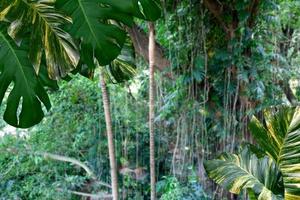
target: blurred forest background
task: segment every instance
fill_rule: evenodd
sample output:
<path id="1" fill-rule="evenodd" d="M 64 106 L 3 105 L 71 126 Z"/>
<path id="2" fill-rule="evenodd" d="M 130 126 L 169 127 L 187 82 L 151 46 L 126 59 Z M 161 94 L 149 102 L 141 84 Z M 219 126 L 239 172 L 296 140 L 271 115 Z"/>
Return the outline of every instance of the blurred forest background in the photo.
<path id="1" fill-rule="evenodd" d="M 193 0 L 164 0 L 162 4 L 164 17 L 155 22 L 157 46 L 156 65 L 155 105 L 156 111 L 155 124 L 157 196 L 162 200 L 177 200 L 244 199 L 243 193 L 238 197 L 228 193 L 208 178 L 203 166 L 203 160 L 211 159 L 223 152 L 235 152 L 243 142 L 253 141 L 248 130 L 248 122 L 252 115 L 262 116 L 261 110 L 268 107 L 281 104 L 296 105 L 300 99 L 300 1 L 294 0 L 232 0 L 207 1 Z M 99 84 L 99 71 L 95 71 L 96 77 L 92 80 L 74 74 L 71 81 L 60 81 L 58 91 L 50 91 L 53 107 L 42 122 L 35 127 L 25 130 L 10 128 L 1 121 L 0 158 L 0 199 L 49 199 L 61 200 L 86 198 L 76 192 L 95 194 L 108 190 L 110 179 L 109 157 L 101 90 Z M 108 86 L 111 104 L 111 112 L 121 195 L 121 199 L 135 200 L 150 199 L 148 107 L 149 74 L 146 56 L 148 32 L 147 23 L 137 19 L 136 25 L 127 29 L 137 52 L 135 78 L 121 83 L 111 80 Z"/>

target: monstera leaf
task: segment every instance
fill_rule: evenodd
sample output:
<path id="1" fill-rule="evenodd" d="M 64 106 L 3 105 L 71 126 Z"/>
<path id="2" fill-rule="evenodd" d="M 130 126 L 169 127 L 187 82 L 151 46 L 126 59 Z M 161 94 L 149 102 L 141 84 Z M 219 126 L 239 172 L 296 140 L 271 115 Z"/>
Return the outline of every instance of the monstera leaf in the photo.
<path id="1" fill-rule="evenodd" d="M 73 24 L 69 27 L 69 31 L 73 37 L 81 41 L 81 52 L 90 52 L 81 57 L 83 63 L 90 64 L 95 56 L 101 66 L 110 64 L 120 53 L 126 40 L 126 33 L 122 27 L 122 23 L 129 26 L 133 23 L 133 16 L 150 20 L 154 20 L 160 17 L 160 10 L 156 1 L 154 0 L 145 0 L 141 1 L 131 0 L 58 0 L 57 4 L 59 8 L 68 14 L 73 18 Z"/>
<path id="2" fill-rule="evenodd" d="M 161 13 L 158 0 L 98 0 L 98 2 L 104 6 L 109 6 L 120 11 L 121 12 L 129 14 L 129 15 L 143 19 L 154 21 L 160 17 Z"/>
<path id="3" fill-rule="evenodd" d="M 29 37 L 30 39 L 29 58 L 37 73 L 38 74 L 40 68 L 42 56 L 44 50 L 49 76 L 53 79 L 57 79 L 65 76 L 76 67 L 79 61 L 79 54 L 76 46 L 71 36 L 65 31 L 61 27 L 68 23 L 72 22 L 71 18 L 65 16 L 57 11 L 54 7 L 54 0 L 16 0 L 12 1 L 3 1 L 0 8 L 0 20 L 10 22 L 8 29 L 9 34 L 19 45 L 23 39 Z"/>
<path id="4" fill-rule="evenodd" d="M 247 190 L 249 194 L 250 200 L 279 200 L 284 198 L 280 195 L 283 189 L 280 171 L 277 167 L 275 162 L 267 156 L 259 157 L 255 154 L 251 152 L 249 147 L 245 146 L 242 150 L 239 155 L 227 153 L 222 154 L 218 159 L 207 161 L 204 164 L 206 170 L 210 178 L 211 178 L 217 183 L 221 185 L 233 193 L 238 194 L 243 190 Z"/>
<path id="5" fill-rule="evenodd" d="M 44 115 L 41 103 L 48 109 L 50 109 L 51 105 L 47 94 L 43 86 L 46 85 L 50 87 L 56 87 L 56 84 L 49 80 L 48 76 L 43 75 L 41 80 L 36 74 L 28 58 L 27 52 L 23 48 L 17 47 L 7 34 L 5 34 L 6 30 L 0 27 L 0 103 L 2 103 L 4 96 L 8 95 L 7 100 L 7 104 L 4 115 L 4 120 L 9 124 L 16 127 L 27 128 L 32 126 L 40 122 Z"/>
<path id="6" fill-rule="evenodd" d="M 300 107 L 295 108 L 283 107 L 272 109 L 264 111 L 265 121 L 265 125 L 259 122 L 254 116 L 250 124 L 250 129 L 254 137 L 259 144 L 274 160 L 278 165 L 283 175 L 284 186 L 285 190 L 285 200 L 296 200 L 300 199 L 300 128 Z"/>

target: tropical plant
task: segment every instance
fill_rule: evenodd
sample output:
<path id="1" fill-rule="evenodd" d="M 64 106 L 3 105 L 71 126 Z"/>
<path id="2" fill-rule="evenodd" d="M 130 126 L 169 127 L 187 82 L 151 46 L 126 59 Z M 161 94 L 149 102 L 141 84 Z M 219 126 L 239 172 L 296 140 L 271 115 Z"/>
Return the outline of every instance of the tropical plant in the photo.
<path id="1" fill-rule="evenodd" d="M 253 117 L 249 127 L 253 136 L 258 144 L 260 148 L 250 145 L 245 145 L 238 154 L 224 153 L 218 159 L 206 161 L 205 168 L 210 178 L 233 193 L 238 194 L 243 190 L 247 190 L 250 199 L 257 199 L 261 200 L 278 199 L 295 200 L 300 199 L 300 183 L 299 170 L 300 162 L 299 158 L 300 152 L 298 145 L 300 141 L 300 107 L 290 108 L 292 107 L 278 107 L 264 110 L 264 120 L 262 123 L 255 117 Z"/>
<path id="2" fill-rule="evenodd" d="M 6 92 L 8 91 L 7 107 L 4 115 L 4 119 L 7 123 L 17 127 L 26 128 L 34 125 L 40 122 L 44 115 L 42 105 L 43 103 L 48 110 L 51 106 L 46 92 L 44 88 L 50 85 L 43 82 L 48 75 L 52 79 L 57 80 L 66 76 L 77 67 L 87 66 L 92 69 L 95 68 L 94 59 L 95 57 L 102 66 L 110 64 L 120 53 L 126 41 L 126 35 L 125 26 L 132 26 L 134 17 L 150 20 L 156 20 L 160 15 L 160 9 L 156 0 L 133 0 L 120 2 L 113 0 L 90 0 L 86 1 L 80 0 L 59 0 L 55 1 L 51 0 L 17 0 L 11 1 L 5 0 L 0 2 L 0 31 L 1 55 L 0 70 L 1 74 L 0 79 L 0 102 L 2 102 Z M 48 70 L 43 70 L 44 74 L 40 72 L 44 65 Z M 10 86 L 13 82 L 13 88 L 10 93 Z"/>

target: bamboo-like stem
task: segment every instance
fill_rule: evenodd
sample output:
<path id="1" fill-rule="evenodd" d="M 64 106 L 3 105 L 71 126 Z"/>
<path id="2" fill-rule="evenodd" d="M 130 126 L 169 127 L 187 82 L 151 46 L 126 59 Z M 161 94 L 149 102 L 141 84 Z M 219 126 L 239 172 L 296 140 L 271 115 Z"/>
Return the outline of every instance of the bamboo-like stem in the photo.
<path id="1" fill-rule="evenodd" d="M 111 120 L 110 105 L 109 96 L 108 94 L 106 84 L 103 76 L 103 72 L 101 70 L 100 73 L 100 85 L 102 93 L 102 98 L 104 111 L 105 117 L 106 129 L 108 141 L 109 158 L 110 162 L 111 174 L 111 178 L 112 190 L 113 200 L 118 200 L 118 186 L 117 167 L 115 158 L 114 139 Z"/>
<path id="2" fill-rule="evenodd" d="M 156 186 L 155 165 L 155 142 L 154 123 L 155 114 L 154 105 L 155 103 L 154 98 L 155 100 L 154 87 L 155 84 L 154 75 L 155 51 L 155 30 L 154 25 L 153 23 L 149 23 L 149 82 L 150 80 L 149 87 L 149 122 L 150 152 L 150 168 L 151 188 L 151 200 L 156 200 L 156 189 L 155 184 Z"/>

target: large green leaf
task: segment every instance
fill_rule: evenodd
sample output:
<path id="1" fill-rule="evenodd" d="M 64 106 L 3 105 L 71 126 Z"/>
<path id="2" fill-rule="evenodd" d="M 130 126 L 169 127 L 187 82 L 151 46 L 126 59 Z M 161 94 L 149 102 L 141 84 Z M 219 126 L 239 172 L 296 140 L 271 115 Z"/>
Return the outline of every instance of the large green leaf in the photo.
<path id="1" fill-rule="evenodd" d="M 89 56 L 85 55 L 81 57 L 83 63 L 91 63 L 93 57 L 97 58 L 99 64 L 103 66 L 111 63 L 120 53 L 126 40 L 126 34 L 121 24 L 132 25 L 134 17 L 138 17 L 151 20 L 154 20 L 160 17 L 160 10 L 156 1 L 154 0 L 144 0 L 142 1 L 132 0 L 59 0 L 57 2 L 58 7 L 73 17 L 73 24 L 69 27 L 69 31 L 76 39 L 80 40 L 82 52 L 89 52 Z"/>
<path id="2" fill-rule="evenodd" d="M 6 29 L 0 28 L 0 103 L 2 103 L 5 96 L 8 95 L 7 99 L 7 103 L 4 115 L 4 120 L 9 124 L 16 127 L 27 128 L 32 126 L 40 122 L 44 115 L 42 107 L 43 103 L 47 109 L 50 109 L 51 105 L 47 94 L 43 86 L 44 85 L 51 87 L 57 87 L 54 83 L 48 79 L 48 77 L 43 75 L 41 81 L 37 76 L 31 64 L 26 51 L 16 46 L 16 45 L 6 33 Z"/>
<path id="3" fill-rule="evenodd" d="M 98 0 L 60 0 L 56 2 L 59 4 L 57 5 L 67 13 L 73 17 L 74 21 L 70 27 L 69 32 L 76 38 L 81 40 L 81 47 L 83 47 L 82 51 L 91 52 L 89 56 L 82 57 L 82 59 L 92 60 L 95 56 L 101 65 L 105 65 L 109 64 L 112 60 L 118 56 L 125 41 L 126 35 L 124 31 L 118 26 L 109 22 L 108 19 L 122 20 L 122 17 L 125 21 L 128 17 L 126 14 L 120 13 L 108 7 L 101 7 Z"/>
<path id="4" fill-rule="evenodd" d="M 108 5 L 117 10 L 120 12 L 126 13 L 129 15 L 143 19 L 150 20 L 154 21 L 155 20 L 159 18 L 161 14 L 160 8 L 158 0 L 99 0 L 97 1 L 103 5 Z"/>
<path id="5" fill-rule="evenodd" d="M 204 164 L 206 170 L 210 178 L 211 178 L 217 183 L 221 185 L 233 193 L 238 194 L 243 190 L 249 191 L 249 195 L 253 200 L 255 196 L 255 198 L 259 200 L 274 200 L 283 199 L 280 195 L 282 192 L 282 185 L 280 186 L 281 181 L 279 180 L 282 178 L 280 172 L 277 167 L 274 161 L 267 156 L 259 157 L 255 154 L 250 151 L 249 147 L 244 147 L 242 151 L 238 155 L 234 154 L 226 153 L 222 154 L 218 159 L 206 161 Z"/>
<path id="6" fill-rule="evenodd" d="M 77 48 L 70 35 L 60 27 L 72 22 L 71 18 L 65 16 L 57 11 L 54 7 L 54 0 L 14 0 L 13 2 L 9 1 L 5 4 L 1 5 L 0 10 L 0 20 L 5 21 L 9 21 L 10 23 L 8 30 L 9 35 L 19 44 L 24 39 L 30 38 L 29 57 L 37 73 L 39 72 L 42 56 L 44 50 L 49 76 L 53 79 L 57 79 L 65 76 L 76 67 L 79 61 L 79 54 Z"/>
<path id="7" fill-rule="evenodd" d="M 259 122 L 257 118 L 253 117 L 250 124 L 250 128 L 253 135 L 256 140 L 265 151 L 276 161 L 282 172 L 285 190 L 285 199 L 290 200 L 295 200 L 300 199 L 300 128 L 300 108 L 278 107 L 280 108 L 269 109 L 264 112 L 265 120 L 265 125 Z"/>

